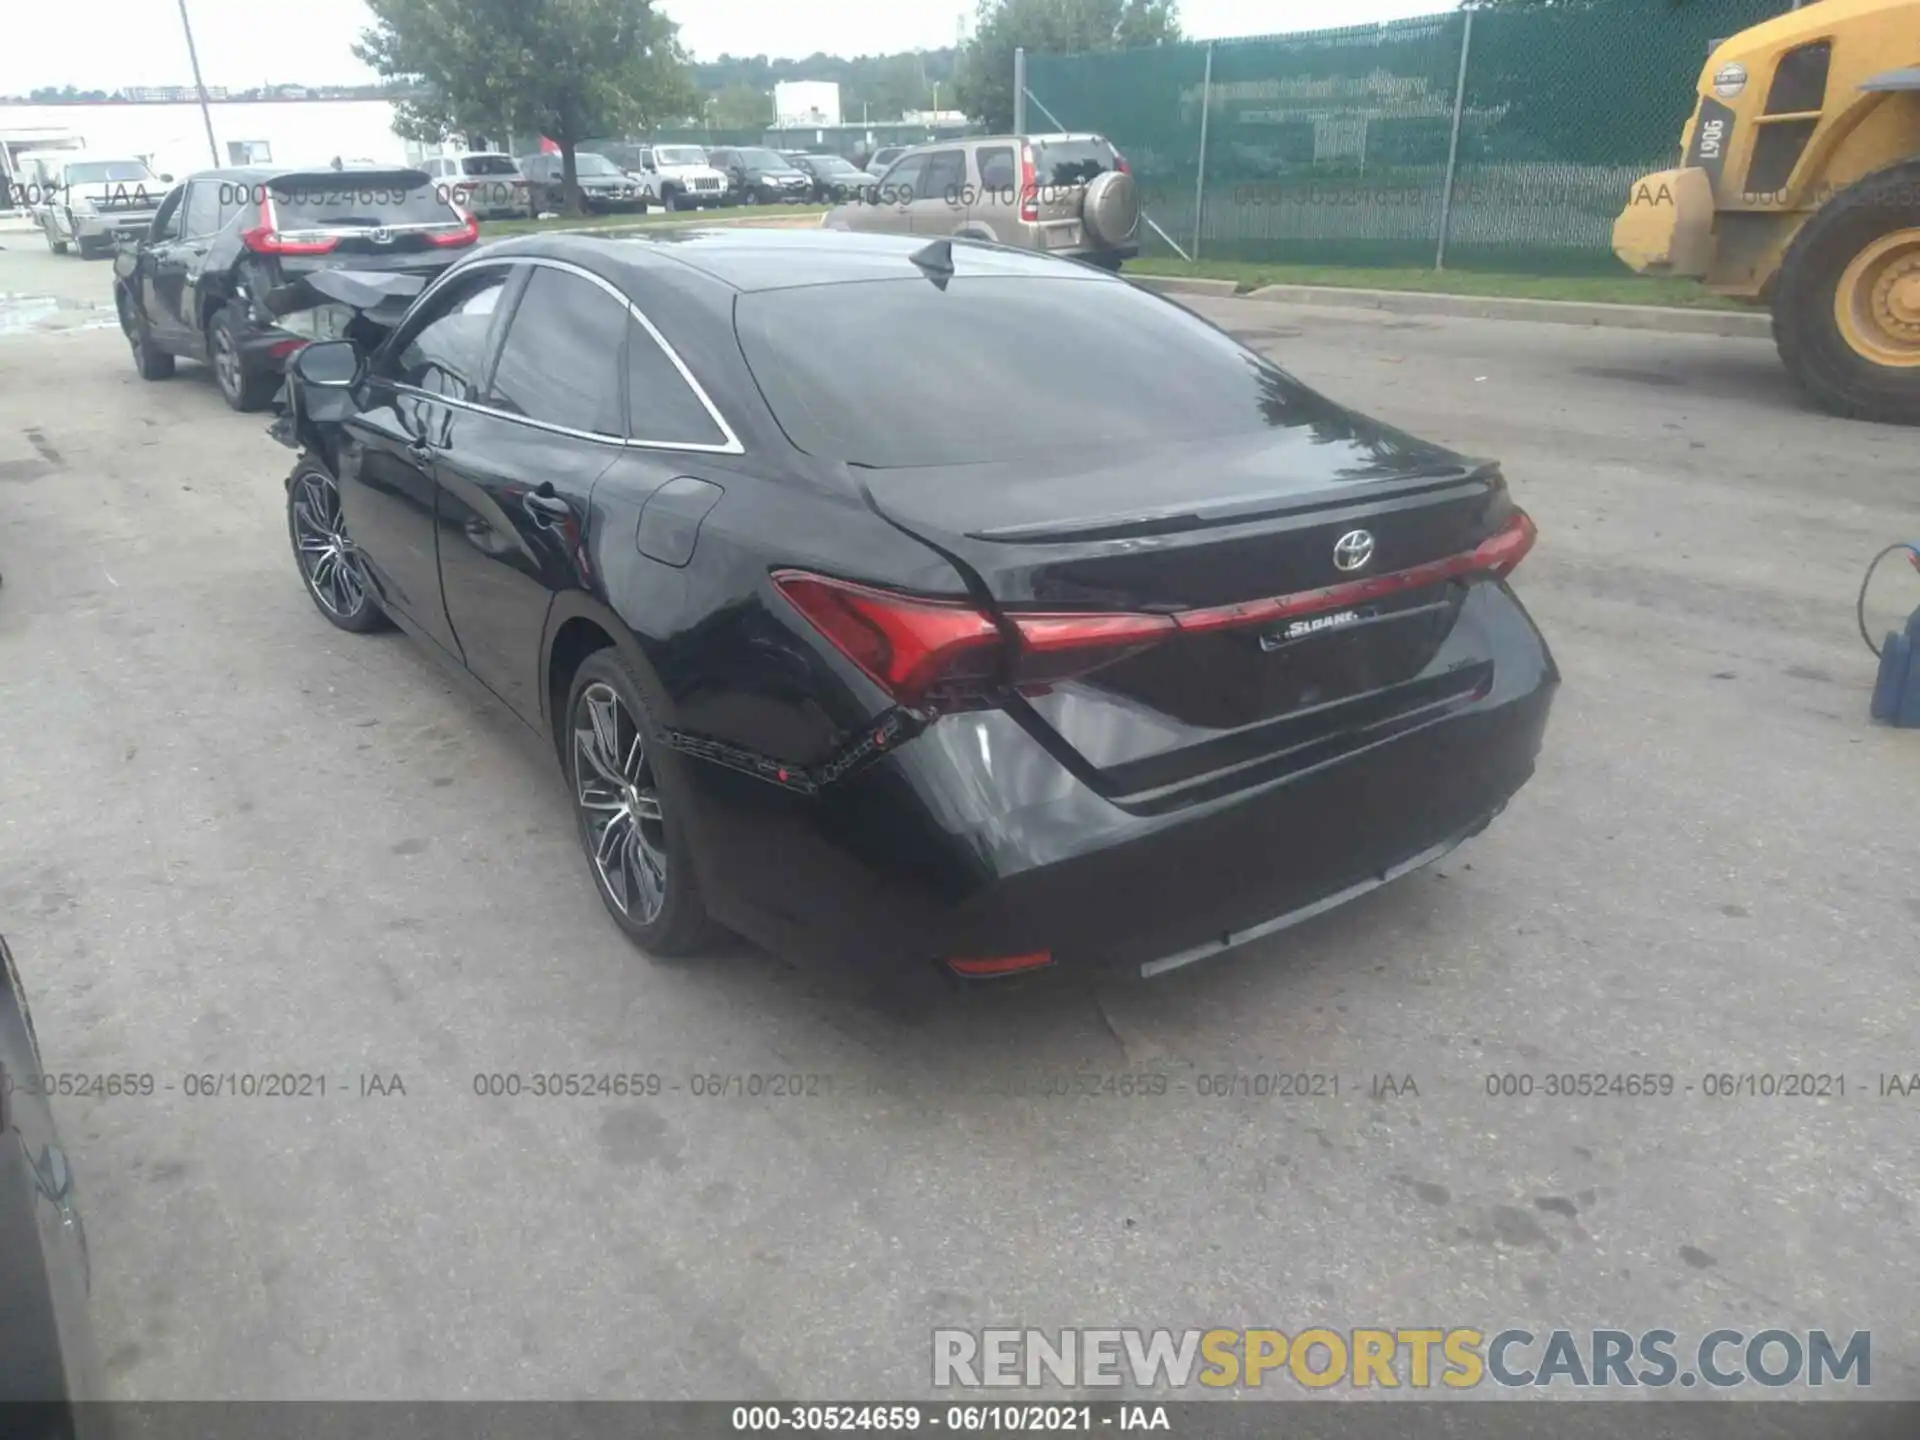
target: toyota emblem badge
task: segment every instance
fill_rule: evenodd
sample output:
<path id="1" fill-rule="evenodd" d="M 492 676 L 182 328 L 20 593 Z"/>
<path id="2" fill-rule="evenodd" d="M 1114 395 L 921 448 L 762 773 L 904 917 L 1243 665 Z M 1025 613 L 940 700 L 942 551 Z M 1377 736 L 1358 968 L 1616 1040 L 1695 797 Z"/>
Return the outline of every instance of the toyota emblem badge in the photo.
<path id="1" fill-rule="evenodd" d="M 1333 555 L 1335 566 L 1342 572 L 1356 571 L 1366 566 L 1374 554 L 1375 540 L 1371 533 L 1365 530 L 1354 530 L 1341 536 L 1334 546 Z"/>

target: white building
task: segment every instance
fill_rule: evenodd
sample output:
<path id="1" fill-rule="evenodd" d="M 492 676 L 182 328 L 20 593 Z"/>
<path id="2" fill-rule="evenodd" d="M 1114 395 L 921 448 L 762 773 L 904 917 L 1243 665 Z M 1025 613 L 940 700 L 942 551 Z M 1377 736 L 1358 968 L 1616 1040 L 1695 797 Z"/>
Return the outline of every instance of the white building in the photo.
<path id="1" fill-rule="evenodd" d="M 775 123 L 777 128 L 829 125 L 836 126 L 842 123 L 840 89 L 838 82 L 778 82 L 774 87 Z"/>

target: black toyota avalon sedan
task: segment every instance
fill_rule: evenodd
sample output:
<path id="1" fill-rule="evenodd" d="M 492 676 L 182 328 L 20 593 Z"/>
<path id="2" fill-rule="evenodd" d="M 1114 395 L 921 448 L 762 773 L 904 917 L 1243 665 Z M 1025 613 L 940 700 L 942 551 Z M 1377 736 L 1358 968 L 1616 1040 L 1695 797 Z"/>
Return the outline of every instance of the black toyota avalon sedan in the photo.
<path id="1" fill-rule="evenodd" d="M 698 950 L 716 922 L 791 957 L 902 979 L 1096 967 L 1150 977 L 1284 927 L 1438 857 L 1492 819 L 1532 774 L 1558 675 L 1546 645 L 1507 583 L 1536 534 L 1497 470 L 1347 411 L 1182 307 L 1091 267 L 975 242 L 764 229 L 615 240 L 560 235 L 508 241 L 467 257 L 433 283 L 371 354 L 339 341 L 303 351 L 277 435 L 302 451 L 287 483 L 292 550 L 311 598 L 329 622 L 355 632 L 391 621 L 482 682 L 551 744 L 565 774 L 592 877 L 617 925 L 656 956 Z"/>

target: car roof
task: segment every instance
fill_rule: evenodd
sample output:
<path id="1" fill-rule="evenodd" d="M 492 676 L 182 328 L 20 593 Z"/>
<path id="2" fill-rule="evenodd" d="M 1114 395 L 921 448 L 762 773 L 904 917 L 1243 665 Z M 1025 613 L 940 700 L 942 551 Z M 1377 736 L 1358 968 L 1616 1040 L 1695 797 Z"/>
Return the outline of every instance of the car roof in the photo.
<path id="1" fill-rule="evenodd" d="M 553 234 L 519 237 L 491 244 L 481 253 L 500 258 L 523 256 L 569 260 L 613 280 L 625 280 L 629 288 L 667 267 L 689 267 L 740 293 L 851 282 L 924 277 L 911 257 L 929 247 L 930 238 L 809 228 L 742 228 L 665 230 L 652 235 L 598 237 L 587 234 Z M 1056 257 L 952 237 L 952 252 L 957 275 L 1107 280 L 1113 277 Z"/>

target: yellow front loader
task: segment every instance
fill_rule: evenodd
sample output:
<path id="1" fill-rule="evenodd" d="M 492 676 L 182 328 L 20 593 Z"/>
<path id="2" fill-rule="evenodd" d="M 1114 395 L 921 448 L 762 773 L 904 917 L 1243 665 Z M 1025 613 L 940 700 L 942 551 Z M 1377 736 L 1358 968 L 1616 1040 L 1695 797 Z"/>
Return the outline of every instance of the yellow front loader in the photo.
<path id="1" fill-rule="evenodd" d="M 1920 424 L 1920 0 L 1816 0 L 1720 43 L 1702 71 L 1696 108 L 1682 135 L 1683 165 L 1636 180 L 1614 228 L 1614 253 L 1641 273 L 1699 278 L 1716 293 L 1771 305 L 1777 348 L 1786 367 L 1815 401 L 1833 413 L 1893 423 Z"/>

